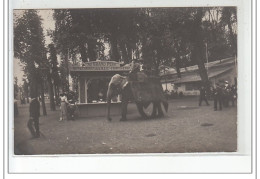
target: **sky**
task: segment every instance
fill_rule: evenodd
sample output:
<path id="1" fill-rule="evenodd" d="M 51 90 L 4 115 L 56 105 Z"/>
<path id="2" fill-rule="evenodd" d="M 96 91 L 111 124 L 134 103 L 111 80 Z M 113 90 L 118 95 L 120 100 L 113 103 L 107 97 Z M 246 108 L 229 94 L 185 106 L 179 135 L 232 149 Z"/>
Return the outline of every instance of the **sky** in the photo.
<path id="1" fill-rule="evenodd" d="M 47 31 L 50 30 L 54 30 L 55 28 L 55 22 L 52 16 L 53 14 L 53 10 L 38 10 L 38 13 L 39 15 L 42 19 L 42 25 L 44 32 L 45 38 L 45 42 L 46 46 L 52 42 L 51 38 L 48 36 L 47 35 Z M 22 85 L 22 81 L 23 75 L 24 74 L 22 68 L 23 70 L 23 64 L 21 64 L 19 59 L 15 58 L 14 57 L 13 69 L 14 71 L 13 75 L 18 78 L 18 85 Z M 23 15 L 24 10 L 14 10 L 14 19 L 17 18 L 18 18 Z"/>

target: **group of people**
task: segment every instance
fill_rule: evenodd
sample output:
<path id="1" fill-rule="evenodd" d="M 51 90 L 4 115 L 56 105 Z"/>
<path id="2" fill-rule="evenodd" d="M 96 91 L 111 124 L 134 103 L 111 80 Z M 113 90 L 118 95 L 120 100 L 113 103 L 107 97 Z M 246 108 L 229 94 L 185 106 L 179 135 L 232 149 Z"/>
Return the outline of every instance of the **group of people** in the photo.
<path id="1" fill-rule="evenodd" d="M 30 115 L 28 123 L 27 121 L 27 126 L 33 138 L 39 138 L 40 136 L 39 120 L 40 114 L 40 103 L 37 97 L 36 96 L 32 96 L 29 108 L 29 113 Z M 61 94 L 60 95 L 60 117 L 59 121 L 68 120 L 74 120 L 75 105 L 71 104 L 71 103 L 75 102 L 73 100 L 73 94 L 69 94 L 67 95 L 63 93 Z M 69 99 L 68 101 L 68 97 L 69 95 Z"/>
<path id="2" fill-rule="evenodd" d="M 73 93 L 71 92 L 72 93 L 64 94 L 65 93 L 60 94 L 60 120 L 58 121 L 68 120 L 72 120 L 76 119 L 74 117 L 76 108 L 75 101 L 75 97 Z"/>
<path id="3" fill-rule="evenodd" d="M 234 85 L 230 86 L 228 82 L 226 80 L 224 85 L 217 83 L 214 88 L 212 85 L 210 88 L 210 93 L 208 96 L 205 86 L 201 86 L 200 91 L 199 106 L 201 106 L 203 100 L 207 104 L 205 105 L 209 105 L 207 98 L 209 95 L 214 101 L 214 110 L 222 110 L 222 106 L 227 107 L 229 106 L 229 102 L 231 101 L 234 107 L 237 96 L 237 90 L 236 85 Z M 33 137 L 37 138 L 40 137 L 39 123 L 40 109 L 40 105 L 39 101 L 37 97 L 33 96 L 30 105 L 29 109 L 30 114 L 30 118 L 27 124 L 30 131 Z M 75 105 L 75 97 L 74 95 L 70 93 L 66 94 L 62 93 L 61 95 L 60 93 L 60 117 L 59 121 L 74 119 Z M 138 76 L 134 75 L 136 71 L 146 71 L 144 67 L 142 65 L 133 62 L 132 67 L 132 69 L 129 74 L 129 79 L 132 80 Z M 99 97 L 103 97 L 104 94 L 100 92 Z M 178 95 L 180 96 L 184 95 L 182 93 Z"/>
<path id="4" fill-rule="evenodd" d="M 166 89 L 164 92 L 165 95 L 167 99 L 171 99 L 184 97 L 183 96 L 183 92 L 181 91 L 177 92 L 179 91 L 175 90 L 170 91 Z"/>
<path id="5" fill-rule="evenodd" d="M 214 101 L 214 109 L 215 111 L 220 110 L 222 110 L 222 107 L 228 107 L 231 100 L 232 106 L 234 106 L 237 99 L 237 89 L 236 85 L 232 85 L 232 86 L 227 82 L 229 81 L 225 81 L 224 85 L 221 85 L 221 83 L 216 83 L 215 87 L 211 86 L 210 91 L 210 95 L 207 96 L 210 96 Z M 203 85 L 200 89 L 200 95 L 199 102 L 199 106 L 201 106 L 202 101 L 205 101 L 208 106 L 209 104 L 207 99 L 206 90 L 206 89 Z"/>

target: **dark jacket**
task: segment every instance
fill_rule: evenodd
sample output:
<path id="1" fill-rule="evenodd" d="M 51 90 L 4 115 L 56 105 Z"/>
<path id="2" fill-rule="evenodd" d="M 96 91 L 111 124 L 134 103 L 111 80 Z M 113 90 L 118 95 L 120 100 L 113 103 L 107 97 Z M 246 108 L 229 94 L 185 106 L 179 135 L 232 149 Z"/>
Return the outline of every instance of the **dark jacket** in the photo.
<path id="1" fill-rule="evenodd" d="M 216 91 L 216 96 L 218 97 L 222 97 L 223 95 L 223 89 L 219 86 L 217 86 Z"/>
<path id="2" fill-rule="evenodd" d="M 36 99 L 32 99 L 31 103 L 30 104 L 29 113 L 30 111 L 30 117 L 37 118 L 40 116 L 40 104 L 38 100 Z"/>
<path id="3" fill-rule="evenodd" d="M 205 97 L 206 93 L 206 89 L 204 88 L 200 88 L 200 95 L 201 97 Z"/>

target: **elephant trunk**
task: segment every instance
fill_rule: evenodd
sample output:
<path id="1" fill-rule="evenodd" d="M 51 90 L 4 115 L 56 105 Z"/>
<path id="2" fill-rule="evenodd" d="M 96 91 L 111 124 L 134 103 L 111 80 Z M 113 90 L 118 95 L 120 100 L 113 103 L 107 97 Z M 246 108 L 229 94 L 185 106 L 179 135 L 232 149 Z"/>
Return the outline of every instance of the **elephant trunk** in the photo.
<path id="1" fill-rule="evenodd" d="M 113 90 L 112 92 L 112 87 L 113 86 L 109 85 L 107 93 L 107 118 L 110 122 L 112 119 L 110 117 L 110 108 L 111 104 L 112 94 Z"/>

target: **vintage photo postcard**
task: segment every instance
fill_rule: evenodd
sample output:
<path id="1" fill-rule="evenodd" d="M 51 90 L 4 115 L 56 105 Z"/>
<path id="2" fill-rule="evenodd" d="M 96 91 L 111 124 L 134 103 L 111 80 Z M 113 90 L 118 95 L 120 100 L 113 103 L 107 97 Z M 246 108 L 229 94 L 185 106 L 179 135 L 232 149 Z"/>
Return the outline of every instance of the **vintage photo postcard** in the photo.
<path id="1" fill-rule="evenodd" d="M 251 97 L 245 93 L 251 93 L 251 69 L 250 22 L 244 23 L 245 18 L 250 20 L 250 3 L 237 0 L 235 4 L 198 4 L 182 5 L 166 4 L 162 7 L 147 3 L 138 6 L 101 6 L 93 7 L 83 3 L 76 8 L 70 7 L 51 6 L 34 8 L 17 8 L 16 3 L 10 11 L 11 26 L 10 33 L 11 53 L 9 57 L 11 76 L 10 96 L 12 100 L 10 109 L 11 115 L 9 129 L 13 128 L 10 137 L 10 154 L 15 157 L 72 156 L 150 155 L 161 156 L 194 154 L 201 155 L 205 154 L 212 155 L 217 154 L 234 155 L 245 153 L 250 154 L 250 127 L 251 123 L 250 111 Z M 248 6 L 242 7 L 242 2 Z"/>

